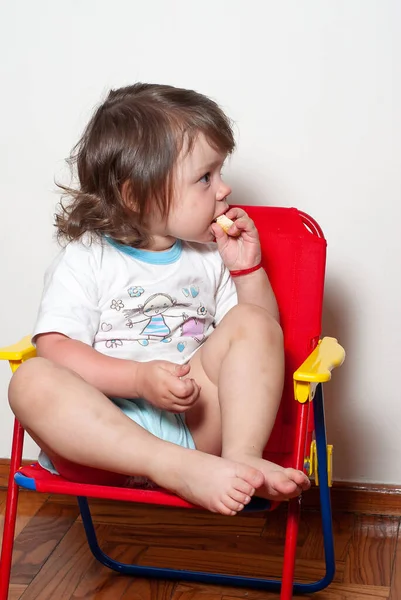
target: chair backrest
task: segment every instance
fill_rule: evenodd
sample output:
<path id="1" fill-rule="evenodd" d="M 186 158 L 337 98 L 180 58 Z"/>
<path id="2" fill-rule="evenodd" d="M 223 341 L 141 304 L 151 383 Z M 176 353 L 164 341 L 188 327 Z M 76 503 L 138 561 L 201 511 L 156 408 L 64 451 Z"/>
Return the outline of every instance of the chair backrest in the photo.
<path id="1" fill-rule="evenodd" d="M 293 394 L 293 374 L 316 345 L 321 335 L 321 326 L 326 254 L 326 241 L 318 224 L 307 215 L 294 208 L 243 206 L 258 228 L 262 247 L 263 263 L 270 280 L 278 302 L 285 343 L 286 367 L 285 383 L 282 401 L 272 434 L 266 449 L 265 456 L 283 464 L 283 454 L 292 454 L 293 450 L 298 407 Z M 313 419 L 310 418 L 309 431 L 313 431 Z"/>

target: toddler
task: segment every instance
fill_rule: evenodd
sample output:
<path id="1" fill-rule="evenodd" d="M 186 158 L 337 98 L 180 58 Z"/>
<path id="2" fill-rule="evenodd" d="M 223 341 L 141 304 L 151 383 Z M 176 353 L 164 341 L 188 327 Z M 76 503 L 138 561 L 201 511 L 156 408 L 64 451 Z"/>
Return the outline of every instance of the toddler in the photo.
<path id="1" fill-rule="evenodd" d="M 77 185 L 62 186 L 70 201 L 61 203 L 56 219 L 58 236 L 66 244 L 47 272 L 41 304 L 33 335 L 38 357 L 23 364 L 11 379 L 9 398 L 13 412 L 41 448 L 40 463 L 46 468 L 75 481 L 121 485 L 134 476 L 143 477 L 211 511 L 231 516 L 242 510 L 254 494 L 274 500 L 294 497 L 309 487 L 309 479 L 300 471 L 280 467 L 261 458 L 271 432 L 282 393 L 284 363 L 282 335 L 275 298 L 262 264 L 258 231 L 244 210 L 228 206 L 229 187 L 220 175 L 226 157 L 234 151 L 234 140 L 230 121 L 214 101 L 194 91 L 162 85 L 140 83 L 112 91 L 95 112 L 70 158 L 77 170 Z M 232 223 L 226 232 L 215 220 L 224 214 Z"/>

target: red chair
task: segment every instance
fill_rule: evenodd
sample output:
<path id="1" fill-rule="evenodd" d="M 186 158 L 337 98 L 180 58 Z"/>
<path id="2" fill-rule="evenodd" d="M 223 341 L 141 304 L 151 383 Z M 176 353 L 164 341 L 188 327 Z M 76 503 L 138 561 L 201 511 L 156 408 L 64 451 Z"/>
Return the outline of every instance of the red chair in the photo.
<path id="1" fill-rule="evenodd" d="M 194 508 L 188 502 L 163 490 L 148 490 L 77 484 L 46 472 L 36 463 L 28 467 L 21 467 L 24 432 L 19 422 L 15 421 L 0 568 L 0 600 L 7 600 L 9 583 L 19 487 L 55 494 L 67 494 L 77 496 L 90 548 L 97 559 L 114 570 L 142 577 L 201 581 L 221 585 L 225 584 L 281 591 L 281 600 L 290 600 L 293 593 L 311 593 L 322 589 L 331 583 L 334 577 L 335 565 L 329 488 L 331 484 L 331 447 L 326 444 L 322 383 L 331 379 L 331 370 L 344 361 L 344 351 L 334 338 L 320 339 L 326 251 L 326 242 L 319 226 L 311 217 L 293 208 L 250 206 L 244 207 L 257 225 L 261 240 L 264 265 L 268 273 L 279 304 L 285 343 L 286 375 L 283 397 L 272 434 L 265 451 L 265 457 L 282 465 L 304 470 L 319 482 L 326 566 L 326 575 L 320 580 L 309 584 L 293 582 L 301 497 L 289 501 L 282 581 L 217 574 L 122 564 L 103 553 L 97 542 L 87 498 L 100 498 L 181 507 Z M 35 350 L 30 344 L 28 337 L 18 344 L 0 350 L 0 358 L 8 360 L 13 371 L 22 363 L 35 355 Z M 276 507 L 267 501 L 255 498 L 245 510 L 271 510 Z"/>

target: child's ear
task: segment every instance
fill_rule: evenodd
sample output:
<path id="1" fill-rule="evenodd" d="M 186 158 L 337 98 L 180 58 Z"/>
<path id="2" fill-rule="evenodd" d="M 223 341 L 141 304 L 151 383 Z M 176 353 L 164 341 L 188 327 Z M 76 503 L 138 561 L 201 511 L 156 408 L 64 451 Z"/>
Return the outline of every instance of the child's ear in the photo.
<path id="1" fill-rule="evenodd" d="M 132 182 L 128 179 L 122 184 L 121 189 L 121 196 L 126 207 L 135 212 L 137 212 L 138 207 L 132 189 Z"/>

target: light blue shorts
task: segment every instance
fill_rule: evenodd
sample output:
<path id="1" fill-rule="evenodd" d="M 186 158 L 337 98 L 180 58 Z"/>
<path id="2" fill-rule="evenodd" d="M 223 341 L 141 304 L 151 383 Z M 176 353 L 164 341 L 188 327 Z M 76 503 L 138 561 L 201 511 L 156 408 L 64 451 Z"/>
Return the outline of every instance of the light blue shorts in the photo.
<path id="1" fill-rule="evenodd" d="M 176 414 L 156 408 L 145 400 L 141 399 L 130 400 L 119 398 L 111 398 L 111 401 L 118 407 L 131 419 L 152 434 L 161 439 L 189 449 L 195 449 L 194 441 L 190 432 L 185 422 L 185 418 L 183 414 Z M 39 464 L 45 469 L 54 474 L 59 474 L 48 456 L 41 450 L 38 460 Z"/>
<path id="2" fill-rule="evenodd" d="M 111 398 L 112 402 L 121 409 L 124 414 L 155 436 L 161 439 L 189 449 L 195 449 L 194 441 L 190 432 L 185 422 L 185 418 L 183 414 L 175 414 L 155 407 L 145 400 L 141 399 L 130 400 L 119 398 Z"/>

